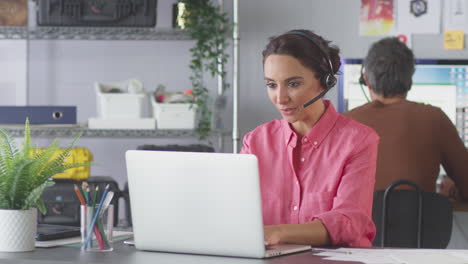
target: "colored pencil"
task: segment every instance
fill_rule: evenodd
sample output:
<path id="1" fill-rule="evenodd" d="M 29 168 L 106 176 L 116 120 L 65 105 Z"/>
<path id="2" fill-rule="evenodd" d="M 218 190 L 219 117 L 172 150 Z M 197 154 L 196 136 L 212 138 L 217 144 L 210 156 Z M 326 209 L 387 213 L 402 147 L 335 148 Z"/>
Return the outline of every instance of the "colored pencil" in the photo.
<path id="1" fill-rule="evenodd" d="M 81 205 L 85 205 L 85 202 L 77 185 L 75 183 L 74 185 L 74 190 L 79 200 Z"/>
<path id="2" fill-rule="evenodd" d="M 84 248 L 87 248 L 87 246 L 91 239 L 93 230 L 96 225 L 97 220 L 100 213 L 105 199 L 109 190 L 109 183 L 105 188 L 104 190 L 100 201 L 91 224 L 91 227 L 88 232 L 84 246 Z"/>
<path id="3" fill-rule="evenodd" d="M 85 199 L 85 203 L 88 204 L 89 204 L 89 199 L 88 194 L 86 190 L 87 186 L 88 188 L 88 183 L 85 181 L 83 181 L 82 184 L 82 188 L 81 188 Z"/>

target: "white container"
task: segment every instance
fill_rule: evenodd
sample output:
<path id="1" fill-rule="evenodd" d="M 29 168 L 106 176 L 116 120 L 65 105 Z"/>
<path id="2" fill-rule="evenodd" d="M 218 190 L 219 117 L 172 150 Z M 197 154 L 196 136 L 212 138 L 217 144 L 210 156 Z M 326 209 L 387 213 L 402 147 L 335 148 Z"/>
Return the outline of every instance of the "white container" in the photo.
<path id="1" fill-rule="evenodd" d="M 191 107 L 191 103 L 175 103 L 171 104 L 167 103 L 159 103 L 155 101 L 153 97 L 152 97 L 151 101 L 153 109 L 154 118 L 156 119 L 156 127 L 159 129 L 195 129 L 196 104 Z"/>
<path id="2" fill-rule="evenodd" d="M 88 118 L 88 128 L 93 129 L 145 129 L 154 130 L 156 127 L 156 122 L 154 118 L 134 118 L 128 119 L 124 118 L 116 119 L 108 119 L 92 118 Z"/>
<path id="3" fill-rule="evenodd" d="M 35 243 L 37 223 L 37 211 L 34 207 L 28 210 L 18 210 L 0 209 L 0 252 L 18 252 L 33 251 L 35 248 Z"/>
<path id="4" fill-rule="evenodd" d="M 104 93 L 103 91 L 112 87 L 122 89 L 120 90 L 126 91 L 128 86 L 128 82 L 113 82 L 111 83 L 95 83 L 96 94 L 97 98 L 97 107 L 98 117 L 102 119 L 137 119 L 143 117 L 143 105 L 145 97 L 145 94 L 141 93 Z"/>

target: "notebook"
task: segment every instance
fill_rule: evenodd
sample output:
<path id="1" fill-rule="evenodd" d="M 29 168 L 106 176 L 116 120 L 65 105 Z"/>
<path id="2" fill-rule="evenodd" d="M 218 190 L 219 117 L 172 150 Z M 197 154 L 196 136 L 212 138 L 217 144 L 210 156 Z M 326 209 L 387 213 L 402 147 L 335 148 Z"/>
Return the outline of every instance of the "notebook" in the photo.
<path id="1" fill-rule="evenodd" d="M 128 150 L 126 154 L 126 160 L 135 247 L 141 250 L 201 254 L 258 258 L 264 258 L 308 250 L 311 246 L 285 244 L 266 249 L 264 245 L 262 210 L 257 158 L 253 155 L 243 154 L 154 151 Z"/>
<path id="2" fill-rule="evenodd" d="M 80 236 L 80 227 L 74 226 L 55 225 L 49 224 L 38 224 L 37 228 L 36 237 L 36 241 L 45 241 L 59 239 L 74 237 Z"/>

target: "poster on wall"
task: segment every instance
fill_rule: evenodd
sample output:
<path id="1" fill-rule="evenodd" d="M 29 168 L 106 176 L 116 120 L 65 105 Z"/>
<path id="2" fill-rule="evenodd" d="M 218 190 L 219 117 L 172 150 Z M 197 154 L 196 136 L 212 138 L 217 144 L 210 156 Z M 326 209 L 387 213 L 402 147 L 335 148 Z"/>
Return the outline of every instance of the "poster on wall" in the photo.
<path id="1" fill-rule="evenodd" d="M 394 32 L 395 28 L 394 5 L 394 0 L 361 0 L 360 18 L 360 22 L 359 27 L 360 35 L 390 35 Z"/>
<path id="2" fill-rule="evenodd" d="M 441 18 L 441 0 L 398 0 L 397 5 L 397 27 L 400 29 L 404 29 L 414 34 L 440 34 Z"/>
<path id="3" fill-rule="evenodd" d="M 0 26 L 27 26 L 28 20 L 28 0 L 0 0 Z"/>
<path id="4" fill-rule="evenodd" d="M 468 31 L 468 0 L 444 0 L 444 30 L 459 30 Z"/>

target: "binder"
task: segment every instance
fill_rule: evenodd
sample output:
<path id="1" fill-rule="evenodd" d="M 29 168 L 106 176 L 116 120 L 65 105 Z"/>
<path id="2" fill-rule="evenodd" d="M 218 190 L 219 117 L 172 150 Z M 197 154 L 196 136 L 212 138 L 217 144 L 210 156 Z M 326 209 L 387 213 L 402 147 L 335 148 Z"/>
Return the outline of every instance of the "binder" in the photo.
<path id="1" fill-rule="evenodd" d="M 0 106 L 0 124 L 24 124 L 27 116 L 28 117 L 30 124 L 76 124 L 76 106 Z"/>

